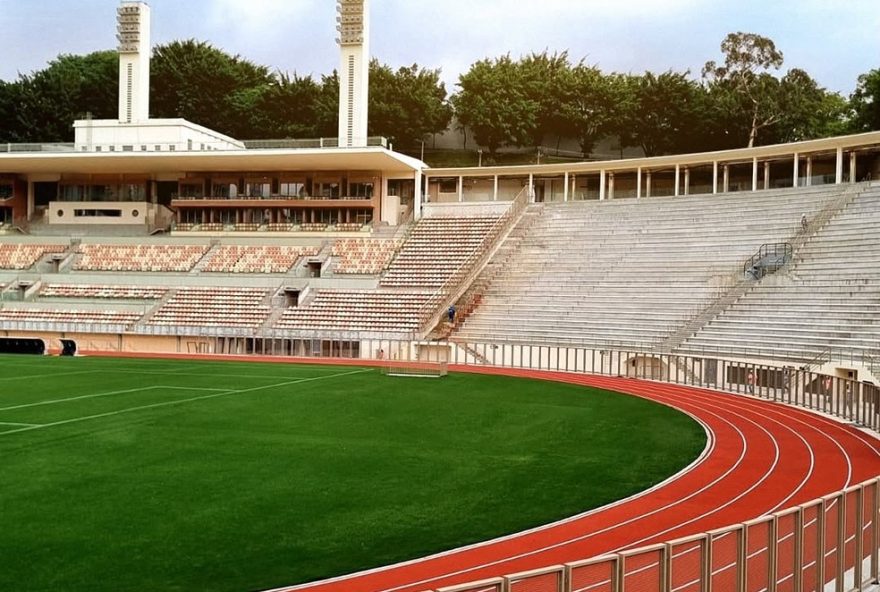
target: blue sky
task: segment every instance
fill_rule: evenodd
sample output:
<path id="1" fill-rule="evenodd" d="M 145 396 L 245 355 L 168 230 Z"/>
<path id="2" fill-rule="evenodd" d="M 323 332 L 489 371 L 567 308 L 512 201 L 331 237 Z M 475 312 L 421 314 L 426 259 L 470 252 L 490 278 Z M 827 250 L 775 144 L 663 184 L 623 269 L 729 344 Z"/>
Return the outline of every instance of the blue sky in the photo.
<path id="1" fill-rule="evenodd" d="M 800 66 L 811 74 L 825 87 L 849 95 L 859 74 L 880 66 L 880 15 L 875 0 L 615 0 L 371 0 L 372 55 L 394 66 L 415 63 L 440 68 L 451 92 L 458 75 L 480 58 L 510 53 L 515 56 L 544 49 L 569 51 L 571 56 L 612 71 L 636 72 L 690 69 L 697 76 L 708 59 L 720 59 L 719 43 L 728 32 L 740 30 L 770 36 L 785 55 L 784 69 Z M 330 72 L 336 65 L 335 0 L 151 0 L 153 44 L 193 37 L 279 70 L 318 74 Z M 0 0 L 0 78 L 7 80 L 39 68 L 59 53 L 81 53 L 115 47 L 115 0 Z"/>

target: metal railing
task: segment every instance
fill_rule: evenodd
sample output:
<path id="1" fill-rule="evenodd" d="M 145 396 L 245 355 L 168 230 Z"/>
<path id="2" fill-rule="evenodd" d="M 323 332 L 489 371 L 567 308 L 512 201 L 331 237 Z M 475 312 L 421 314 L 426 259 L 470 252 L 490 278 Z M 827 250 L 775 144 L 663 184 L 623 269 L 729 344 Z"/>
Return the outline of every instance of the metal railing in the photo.
<path id="1" fill-rule="evenodd" d="M 765 275 L 773 273 L 781 269 L 791 261 L 793 252 L 792 244 L 787 242 L 780 243 L 768 243 L 762 244 L 758 251 L 747 260 L 743 266 L 743 272 L 748 274 L 756 280 L 762 279 Z"/>

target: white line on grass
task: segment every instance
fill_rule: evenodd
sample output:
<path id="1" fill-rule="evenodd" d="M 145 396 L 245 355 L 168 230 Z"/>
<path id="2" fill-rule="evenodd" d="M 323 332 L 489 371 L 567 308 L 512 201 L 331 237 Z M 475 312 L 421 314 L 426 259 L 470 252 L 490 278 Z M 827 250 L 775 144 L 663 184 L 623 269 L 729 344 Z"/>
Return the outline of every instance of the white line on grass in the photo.
<path id="1" fill-rule="evenodd" d="M 5 411 L 42 406 L 62 403 L 86 399 L 102 397 L 158 389 L 163 387 L 153 385 L 149 386 L 99 393 L 58 399 L 48 400 L 31 403 L 17 405 L 0 408 L 0 412 Z"/>
<path id="2" fill-rule="evenodd" d="M 83 370 L 79 371 L 65 372 L 56 373 L 48 371 L 37 375 L 20 375 L 4 376 L 0 377 L 0 380 L 16 380 L 38 378 L 43 378 L 50 374 L 52 377 L 85 374 L 91 374 L 101 372 L 100 370 Z"/>
<path id="3" fill-rule="evenodd" d="M 0 436 L 25 432 L 51 427 L 128 413 L 138 411 L 221 397 L 246 393 L 303 383 L 357 374 L 371 371 L 369 368 L 353 371 L 324 376 L 298 379 L 285 382 L 248 388 L 247 389 L 229 390 L 201 396 L 140 406 L 65 420 L 0 432 Z M 154 389 L 163 387 L 146 387 L 138 390 Z"/>
<path id="4" fill-rule="evenodd" d="M 7 426 L 30 427 L 35 427 L 40 426 L 43 424 L 26 423 L 14 422 L 10 422 L 0 421 L 0 425 Z"/>

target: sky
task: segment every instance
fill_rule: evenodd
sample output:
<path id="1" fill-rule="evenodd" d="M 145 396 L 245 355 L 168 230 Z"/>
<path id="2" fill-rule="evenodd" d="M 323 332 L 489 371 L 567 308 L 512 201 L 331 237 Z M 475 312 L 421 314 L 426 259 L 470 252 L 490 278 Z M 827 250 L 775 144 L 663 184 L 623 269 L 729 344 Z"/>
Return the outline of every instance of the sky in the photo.
<path id="1" fill-rule="evenodd" d="M 880 12 L 872 0 L 370 0 L 372 56 L 395 67 L 413 64 L 439 69 L 450 93 L 460 75 L 476 60 L 508 53 L 515 57 L 532 52 L 567 50 L 574 61 L 582 59 L 607 71 L 628 72 L 690 70 L 697 78 L 706 60 L 722 60 L 719 44 L 727 33 L 741 30 L 770 37 L 785 56 L 783 71 L 795 67 L 808 71 L 823 87 L 848 95 L 855 87 L 858 75 L 880 66 Z M 335 0 L 151 0 L 153 45 L 192 37 L 276 70 L 319 76 L 337 67 Z M 0 0 L 0 79 L 9 80 L 41 68 L 59 53 L 78 54 L 115 47 L 115 0 Z"/>

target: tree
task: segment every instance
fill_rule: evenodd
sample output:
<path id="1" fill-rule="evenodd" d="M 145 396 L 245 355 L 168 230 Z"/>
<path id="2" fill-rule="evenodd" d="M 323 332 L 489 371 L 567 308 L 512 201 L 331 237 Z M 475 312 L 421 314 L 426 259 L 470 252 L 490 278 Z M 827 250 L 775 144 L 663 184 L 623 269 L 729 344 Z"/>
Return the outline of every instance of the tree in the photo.
<path id="1" fill-rule="evenodd" d="M 159 118 L 182 118 L 240 139 L 248 139 L 260 135 L 250 125 L 255 105 L 273 81 L 268 69 L 237 56 L 232 56 L 206 43 L 190 39 L 158 46 L 154 49 L 151 67 L 151 116 Z"/>
<path id="2" fill-rule="evenodd" d="M 99 51 L 82 56 L 62 55 L 50 62 L 46 69 L 27 75 L 20 75 L 18 81 L 4 84 L 0 94 L 0 112 L 3 116 L 6 141 L 35 142 L 41 141 L 62 142 L 73 141 L 74 134 L 72 124 L 75 119 L 82 119 L 87 114 L 96 119 L 117 117 L 118 58 L 115 51 Z"/>
<path id="3" fill-rule="evenodd" d="M 728 34 L 722 42 L 721 49 L 725 57 L 724 65 L 719 65 L 712 61 L 707 62 L 703 69 L 703 78 L 709 82 L 712 92 L 717 95 L 724 94 L 728 95 L 721 103 L 728 108 L 734 107 L 747 115 L 749 120 L 748 147 L 754 146 L 760 130 L 776 123 L 782 117 L 774 100 L 772 88 L 776 79 L 766 72 L 770 69 L 779 69 L 783 62 L 783 53 L 776 49 L 774 42 L 768 38 L 752 33 L 737 32 Z"/>
<path id="4" fill-rule="evenodd" d="M 253 137 L 267 138 L 312 138 L 318 136 L 317 127 L 319 104 L 322 88 L 309 76 L 301 77 L 296 74 L 279 73 L 275 75 L 267 86 L 261 88 L 253 102 L 254 110 L 250 113 L 249 122 Z"/>
<path id="5" fill-rule="evenodd" d="M 809 74 L 800 69 L 791 69 L 780 81 L 778 102 L 781 114 L 773 141 L 783 143 L 842 134 L 846 132 L 847 123 L 846 119 L 847 107 L 845 99 L 836 93 L 830 93 L 819 85 Z"/>
<path id="6" fill-rule="evenodd" d="M 570 77 L 571 65 L 567 52 L 549 54 L 546 50 L 541 53 L 533 53 L 520 60 L 518 64 L 522 86 L 526 98 L 537 106 L 536 123 L 533 131 L 532 146 L 540 147 L 547 136 L 555 136 L 558 140 L 569 134 L 568 123 L 559 108 L 560 98 L 565 92 L 564 84 Z"/>
<path id="7" fill-rule="evenodd" d="M 630 97 L 626 104 L 630 107 L 617 124 L 623 144 L 641 147 L 646 156 L 652 156 L 698 150 L 705 128 L 704 99 L 701 87 L 685 73 L 670 71 L 659 74 L 648 72 L 640 76 L 631 76 L 625 88 Z"/>
<path id="8" fill-rule="evenodd" d="M 493 60 L 485 59 L 474 63 L 466 74 L 460 75 L 458 84 L 461 90 L 451 98 L 460 125 L 472 131 L 477 143 L 487 147 L 492 161 L 501 146 L 525 146 L 533 141 L 537 124 L 539 105 L 528 98 L 523 90 L 521 71 L 517 64 L 507 55 Z"/>
<path id="9" fill-rule="evenodd" d="M 405 148 L 413 148 L 431 134 L 442 132 L 449 126 L 452 116 L 452 108 L 448 101 L 445 86 L 440 80 L 440 71 L 422 68 L 415 64 L 395 70 L 372 59 L 370 67 L 369 96 L 369 135 L 385 136 L 395 144 Z"/>
<path id="10" fill-rule="evenodd" d="M 620 123 L 626 110 L 625 106 L 627 77 L 615 74 L 605 75 L 596 66 L 587 66 L 582 63 L 566 71 L 560 85 L 561 89 L 558 108 L 561 119 L 561 127 L 567 131 L 567 136 L 577 139 L 582 152 L 585 157 L 589 155 L 597 142 L 610 134 L 619 132 L 622 127 Z"/>
<path id="11" fill-rule="evenodd" d="M 880 130 L 880 69 L 874 69 L 859 76 L 857 86 L 850 98 L 850 104 L 853 115 L 853 128 L 858 131 L 865 131 Z"/>

